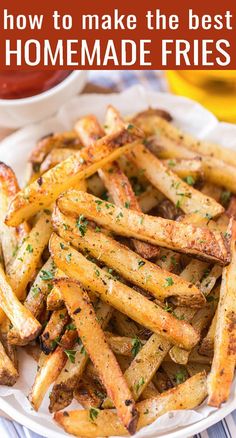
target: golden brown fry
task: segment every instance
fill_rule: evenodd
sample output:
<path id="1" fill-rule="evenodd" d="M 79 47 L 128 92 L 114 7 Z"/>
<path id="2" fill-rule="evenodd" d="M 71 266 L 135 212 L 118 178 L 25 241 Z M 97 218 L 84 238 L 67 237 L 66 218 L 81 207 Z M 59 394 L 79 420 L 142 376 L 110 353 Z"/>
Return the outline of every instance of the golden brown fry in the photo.
<path id="1" fill-rule="evenodd" d="M 57 207 L 53 215 L 53 222 L 54 228 L 60 236 L 80 250 L 88 252 L 92 256 L 105 263 L 129 281 L 144 289 L 152 295 L 162 301 L 169 297 L 175 297 L 177 303 L 184 305 L 185 304 L 196 307 L 201 307 L 205 301 L 204 297 L 200 291 L 194 285 L 187 282 L 176 275 L 171 276 L 170 285 L 167 279 L 170 278 L 170 272 L 162 269 L 150 262 L 143 259 L 125 246 L 116 241 L 111 237 L 102 233 L 99 229 L 93 229 L 84 219 L 80 217 L 80 225 L 78 228 L 78 220 L 63 215 Z"/>
<path id="2" fill-rule="evenodd" d="M 206 227 L 199 227 L 189 224 L 185 224 L 157 217 L 150 216 L 131 210 L 119 207 L 101 200 L 87 193 L 81 192 L 74 190 L 70 190 L 58 199 L 57 204 L 59 208 L 63 213 L 77 217 L 81 214 L 88 218 L 118 234 L 129 237 L 136 237 L 141 240 L 182 252 L 199 256 L 210 260 L 214 260 L 223 265 L 229 263 L 229 256 L 228 241 L 219 232 L 210 230 Z"/>
<path id="3" fill-rule="evenodd" d="M 70 352 L 74 345 L 77 337 L 77 332 L 74 330 L 67 330 L 60 341 L 60 345 L 54 351 L 51 355 L 47 356 L 42 352 L 40 358 L 39 365 L 33 386 L 28 397 L 33 407 L 37 412 L 49 387 L 58 377 L 66 362 L 68 352 Z"/>
<path id="4" fill-rule="evenodd" d="M 65 160 L 75 153 L 76 156 L 76 151 L 73 149 L 66 148 L 62 149 L 60 148 L 56 148 L 58 149 L 53 149 L 46 157 L 42 163 L 40 167 L 40 174 L 44 173 L 61 162 Z"/>
<path id="5" fill-rule="evenodd" d="M 229 148 L 223 147 L 219 145 L 197 139 L 179 129 L 175 126 L 157 115 L 155 115 L 156 128 L 160 134 L 166 136 L 173 141 L 178 145 L 182 145 L 188 149 L 192 151 L 202 155 L 206 155 L 212 157 L 222 160 L 231 165 L 236 166 L 236 152 Z"/>
<path id="6" fill-rule="evenodd" d="M 90 301 L 87 293 L 79 285 L 67 279 L 62 279 L 56 281 L 61 290 L 69 314 L 74 321 L 80 337 L 83 341 L 84 346 L 96 368 L 109 396 L 111 397 L 117 410 L 118 415 L 125 427 L 131 434 L 135 433 L 138 418 L 133 399 L 130 391 L 113 353 L 106 342 L 104 334 L 101 327 L 96 318 L 96 315 Z M 104 368 L 104 359 L 107 365 Z"/>
<path id="7" fill-rule="evenodd" d="M 53 284 L 52 290 L 50 292 L 47 297 L 47 309 L 50 310 L 58 310 L 63 308 L 64 307 L 64 303 L 63 298 L 59 289 L 56 284 Z M 55 272 L 54 279 L 64 277 L 66 276 L 60 269 L 56 268 Z"/>
<path id="8" fill-rule="evenodd" d="M 18 373 L 17 370 L 8 356 L 1 342 L 0 343 L 0 384 L 3 385 L 12 386 L 15 384 L 18 377 Z"/>
<path id="9" fill-rule="evenodd" d="M 230 392 L 230 389 L 234 374 L 236 357 L 236 291 L 235 287 L 236 281 L 236 222 L 233 220 L 232 225 L 231 252 L 231 261 L 227 268 L 223 268 L 222 281 L 220 291 L 220 299 L 217 314 L 216 331 L 215 338 L 214 353 L 212 367 L 208 380 L 208 392 L 209 394 L 208 405 L 218 407 L 227 400 Z"/>
<path id="10" fill-rule="evenodd" d="M 121 336 L 130 336 L 134 338 L 138 335 L 139 331 L 139 329 L 135 322 L 126 315 L 118 311 L 114 311 L 112 319 L 112 322 L 117 333 Z"/>
<path id="11" fill-rule="evenodd" d="M 212 357 L 213 356 L 214 348 L 214 343 L 216 327 L 217 317 L 217 310 L 216 312 L 210 326 L 206 336 L 205 337 L 202 341 L 200 346 L 199 351 L 200 354 Z"/>
<path id="12" fill-rule="evenodd" d="M 135 129 L 129 130 L 123 129 L 113 135 L 106 136 L 99 140 L 91 146 L 82 149 L 78 155 L 73 155 L 47 172 L 36 181 L 28 186 L 16 195 L 10 205 L 6 219 L 7 225 L 14 226 L 19 224 L 24 220 L 32 216 L 37 212 L 47 207 L 53 203 L 60 193 L 75 185 L 81 179 L 86 178 L 95 173 L 98 168 L 115 159 L 120 155 L 135 146 L 138 139 L 142 138 L 142 133 Z"/>
<path id="13" fill-rule="evenodd" d="M 42 351 L 47 355 L 53 351 L 56 345 L 56 342 L 61 335 L 64 328 L 69 321 L 69 317 L 67 312 L 66 309 L 62 309 L 53 312 L 41 336 L 40 337 L 40 343 Z"/>
<path id="14" fill-rule="evenodd" d="M 181 178 L 189 180 L 193 184 L 200 178 L 203 176 L 203 170 L 201 161 L 200 157 L 198 157 L 194 159 L 173 159 L 161 160 L 164 165 L 175 173 Z M 211 197 L 215 199 L 212 195 Z"/>
<path id="15" fill-rule="evenodd" d="M 114 353 L 120 355 L 131 356 L 133 347 L 134 341 L 132 337 L 119 336 L 107 331 L 105 331 L 105 333 L 106 339 L 110 347 Z"/>
<path id="16" fill-rule="evenodd" d="M 141 211 L 139 204 L 128 178 L 121 169 L 117 162 L 113 162 L 108 165 L 98 170 L 99 177 L 100 177 L 113 200 L 116 205 L 123 207 L 130 208 L 137 211 Z M 97 120 L 94 116 L 87 116 L 79 120 L 76 124 L 75 128 L 77 131 L 84 146 L 87 147 L 94 143 L 99 138 L 104 136 L 105 134 Z M 133 239 L 133 244 L 136 251 L 143 257 L 148 259 L 157 256 L 159 252 L 158 248 L 146 243 Z M 119 128 L 122 129 L 124 125 Z"/>
<path id="17" fill-rule="evenodd" d="M 207 180 L 213 184 L 223 187 L 235 193 L 236 179 L 235 171 L 235 167 L 220 160 L 211 156 L 199 155 L 202 161 L 202 165 L 204 174 Z M 148 144 L 148 148 L 156 155 L 160 158 L 171 159 L 176 158 L 180 158 L 195 159 L 197 154 L 180 145 L 178 145 L 167 137 L 160 137 L 154 135 Z"/>
<path id="18" fill-rule="evenodd" d="M 209 374 L 211 368 L 210 365 L 205 364 L 193 363 L 189 363 L 185 365 L 189 375 L 192 376 L 204 371 L 207 373 L 205 374 Z"/>
<path id="19" fill-rule="evenodd" d="M 138 430 L 154 422 L 159 417 L 168 411 L 180 409 L 192 409 L 198 406 L 207 397 L 206 380 L 206 376 L 204 372 L 196 375 L 190 378 L 185 382 L 180 385 L 161 394 L 155 398 L 145 400 L 137 404 L 137 409 L 139 413 Z M 126 430 L 119 420 L 116 413 L 110 410 L 96 411 L 96 418 L 91 417 L 91 412 L 86 410 L 77 410 L 73 411 L 58 412 L 54 415 L 54 419 L 63 427 L 66 432 L 71 433 L 78 437 L 83 436 L 91 438 L 92 437 L 123 435 L 127 434 Z"/>
<path id="20" fill-rule="evenodd" d="M 51 220 L 47 213 L 42 212 L 39 216 L 34 226 L 30 232 L 27 238 L 19 249 L 16 258 L 9 267 L 8 272 L 8 277 L 10 284 L 14 291 L 14 292 L 19 299 L 24 299 L 26 292 L 26 286 L 32 279 L 35 272 L 44 249 L 48 243 L 49 238 L 52 231 Z"/>
<path id="21" fill-rule="evenodd" d="M 160 191 L 178 207 L 182 209 L 186 213 L 192 213 L 197 211 L 198 215 L 205 217 L 207 213 L 212 217 L 219 216 L 225 209 L 212 198 L 206 196 L 182 180 L 173 172 L 169 169 L 143 145 L 139 144 L 128 154 L 129 158 L 133 161 L 138 168 L 144 169 L 144 174 L 149 181 Z"/>
<path id="22" fill-rule="evenodd" d="M 15 329 L 19 332 L 21 339 L 28 342 L 36 338 L 39 333 L 41 326 L 39 322 L 34 318 L 30 311 L 23 306 L 17 298 L 9 284 L 2 268 L 0 266 L 0 297 L 1 307 L 3 311 L 7 316 L 10 320 Z"/>
<path id="23" fill-rule="evenodd" d="M 9 265 L 15 257 L 17 253 L 18 248 L 21 244 L 23 239 L 27 236 L 29 229 L 26 223 L 21 224 L 18 228 L 7 227 L 4 222 L 5 218 L 10 202 L 19 190 L 19 186 L 15 174 L 11 168 L 4 163 L 0 162 L 0 227 L 0 238 L 2 253 L 5 269 L 7 270 Z"/>
<path id="24" fill-rule="evenodd" d="M 147 213 L 157 206 L 164 198 L 162 194 L 153 187 L 149 185 L 145 191 L 138 198 L 139 204 L 141 208 L 141 210 L 145 213 Z M 96 193 L 95 196 L 97 196 Z"/>
<path id="25" fill-rule="evenodd" d="M 81 254 L 73 248 L 68 246 L 64 240 L 53 234 L 50 241 L 50 251 L 55 264 L 69 276 L 79 281 L 85 286 L 87 290 L 92 291 L 104 301 L 130 317 L 137 322 L 151 330 L 166 337 L 172 342 L 190 350 L 198 341 L 198 336 L 189 324 L 179 320 L 147 299 L 139 293 L 120 282 L 93 263 L 88 260 Z M 61 251 L 61 244 L 65 246 Z"/>
<path id="26" fill-rule="evenodd" d="M 79 149 L 81 147 L 80 142 L 78 136 L 75 131 L 70 131 L 66 132 L 54 134 L 47 135 L 40 139 L 31 153 L 29 160 L 34 166 L 41 164 L 44 159 L 48 153 L 55 149 L 64 147 L 67 148 Z"/>
<path id="27" fill-rule="evenodd" d="M 90 376 L 86 376 L 86 373 L 84 373 L 83 377 L 74 391 L 73 395 L 76 400 L 86 409 L 95 408 L 99 408 L 101 404 L 102 400 L 105 396 L 105 393 L 101 386 L 96 379 L 91 380 Z"/>
<path id="28" fill-rule="evenodd" d="M 159 369 L 153 378 L 152 381 L 160 393 L 164 392 L 173 387 L 172 383 L 167 375 L 164 370 L 160 367 Z"/>
<path id="29" fill-rule="evenodd" d="M 127 383 L 130 389 L 135 400 L 137 400 L 152 379 L 162 362 L 164 358 L 168 352 L 171 346 L 170 342 L 169 342 L 161 336 L 154 333 L 140 350 L 137 354 L 124 374 Z M 110 399 L 106 399 L 103 404 L 104 408 L 112 407 Z"/>

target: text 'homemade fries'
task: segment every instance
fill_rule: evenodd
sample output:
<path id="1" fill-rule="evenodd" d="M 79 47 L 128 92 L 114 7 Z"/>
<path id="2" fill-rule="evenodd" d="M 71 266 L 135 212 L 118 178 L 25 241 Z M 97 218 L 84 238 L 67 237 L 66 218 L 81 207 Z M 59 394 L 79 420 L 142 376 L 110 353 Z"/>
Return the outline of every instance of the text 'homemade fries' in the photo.
<path id="1" fill-rule="evenodd" d="M 57 423 L 67 432 L 79 437 L 100 437 L 131 434 L 152 423 L 165 413 L 173 410 L 197 408 L 208 396 L 208 405 L 219 407 L 229 399 L 236 363 L 236 197 L 236 154 L 220 146 L 200 141 L 177 129 L 166 111 L 150 108 L 124 120 L 117 109 L 108 105 L 103 126 L 92 113 L 77 120 L 71 131 L 50 134 L 39 140 L 29 156 L 28 183 L 20 190 L 15 174 L 6 164 L 0 162 L 0 384 L 13 386 L 19 377 L 18 354 L 21 348 L 37 361 L 37 373 L 28 397 L 34 409 L 38 411 L 50 387 L 49 410 Z M 72 401 L 78 404 L 78 410 L 68 408 Z"/>

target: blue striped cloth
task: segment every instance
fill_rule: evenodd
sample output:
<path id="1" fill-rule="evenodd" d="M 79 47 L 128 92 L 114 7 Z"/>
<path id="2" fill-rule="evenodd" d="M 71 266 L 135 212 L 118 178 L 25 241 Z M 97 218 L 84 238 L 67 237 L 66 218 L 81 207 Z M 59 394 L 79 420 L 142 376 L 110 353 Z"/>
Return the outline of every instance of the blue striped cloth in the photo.
<path id="1" fill-rule="evenodd" d="M 99 86 L 113 89 L 115 91 L 121 91 L 135 84 L 141 84 L 147 88 L 157 91 L 167 91 L 167 86 L 163 74 L 159 71 L 155 71 L 151 70 L 147 71 L 135 71 L 137 70 L 127 71 L 118 70 L 114 71 L 91 71 L 89 74 L 89 81 Z M 236 410 L 233 413 L 218 423 L 201 433 L 194 436 L 194 438 L 236 438 Z M 35 433 L 13 421 L 6 420 L 5 418 L 0 418 L 0 437 L 3 438 L 44 438 L 43 437 Z"/>

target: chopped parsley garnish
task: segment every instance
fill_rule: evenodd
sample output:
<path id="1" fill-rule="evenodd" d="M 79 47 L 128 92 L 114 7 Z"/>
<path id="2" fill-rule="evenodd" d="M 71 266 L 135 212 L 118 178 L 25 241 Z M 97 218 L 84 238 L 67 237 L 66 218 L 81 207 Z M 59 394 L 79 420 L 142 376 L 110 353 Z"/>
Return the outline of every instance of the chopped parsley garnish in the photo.
<path id="1" fill-rule="evenodd" d="M 224 191 L 222 191 L 221 195 L 220 200 L 223 206 L 226 206 L 228 203 L 231 197 L 231 192 L 226 190 Z"/>
<path id="2" fill-rule="evenodd" d="M 72 254 L 70 253 L 66 255 L 66 260 L 69 264 L 71 262 Z"/>
<path id="3" fill-rule="evenodd" d="M 135 128 L 134 127 L 134 125 L 132 124 L 128 124 L 127 129 L 128 130 Z"/>
<path id="4" fill-rule="evenodd" d="M 169 160 L 168 162 L 168 166 L 173 167 L 177 164 L 176 163 L 174 160 Z"/>
<path id="5" fill-rule="evenodd" d="M 100 275 L 100 272 L 99 271 L 95 266 L 94 270 L 97 277 L 101 276 Z"/>
<path id="6" fill-rule="evenodd" d="M 166 282 L 164 286 L 164 287 L 168 287 L 173 285 L 174 283 L 173 279 L 171 278 L 173 277 L 168 277 L 166 278 Z"/>
<path id="7" fill-rule="evenodd" d="M 175 378 L 177 385 L 183 383 L 185 381 L 187 376 L 185 371 L 184 370 L 182 371 L 178 371 L 175 376 Z"/>
<path id="8" fill-rule="evenodd" d="M 60 245 L 61 249 L 65 250 L 67 247 L 63 244 L 65 243 L 60 242 Z"/>
<path id="9" fill-rule="evenodd" d="M 32 295 L 35 297 L 39 294 L 40 290 L 40 288 L 36 286 L 32 286 L 31 289 Z"/>
<path id="10" fill-rule="evenodd" d="M 131 352 L 133 357 L 135 357 L 138 353 L 140 350 L 142 346 L 142 344 L 139 338 L 137 337 L 136 337 L 132 339 L 132 347 Z"/>
<path id="11" fill-rule="evenodd" d="M 28 244 L 26 248 L 26 252 L 27 250 L 30 254 L 31 253 L 33 252 L 33 248 L 31 244 Z"/>
<path id="12" fill-rule="evenodd" d="M 85 237 L 84 236 L 87 230 L 88 221 L 86 219 L 82 213 L 77 219 L 76 222 L 76 227 L 79 229 L 81 236 Z"/>
<path id="13" fill-rule="evenodd" d="M 130 202 L 125 202 L 125 206 L 124 204 L 125 208 L 130 208 Z"/>
<path id="14" fill-rule="evenodd" d="M 101 232 L 101 228 L 97 226 L 96 225 L 95 231 L 96 233 Z"/>
<path id="15" fill-rule="evenodd" d="M 99 213 L 101 211 L 101 207 L 100 207 L 102 203 L 103 205 L 103 201 L 99 200 L 95 200 L 95 202 L 97 205 L 96 204 L 96 209 Z"/>
<path id="16" fill-rule="evenodd" d="M 89 417 L 91 421 L 94 421 L 97 417 L 99 413 L 99 409 L 92 407 L 89 410 Z"/>
<path id="17" fill-rule="evenodd" d="M 73 323 L 68 323 L 70 324 L 66 325 L 66 330 L 75 330 L 76 328 L 75 324 Z"/>
<path id="18" fill-rule="evenodd" d="M 75 362 L 75 360 L 76 350 L 64 350 L 65 353 L 70 361 L 70 362 L 74 364 Z"/>
<path id="19" fill-rule="evenodd" d="M 139 269 L 143 266 L 145 265 L 145 261 L 141 260 L 138 260 L 138 269 Z"/>
<path id="20" fill-rule="evenodd" d="M 138 392 L 140 388 L 144 385 L 145 381 L 143 377 L 142 376 L 136 384 L 135 383 L 135 388 L 136 392 Z"/>
<path id="21" fill-rule="evenodd" d="M 196 182 L 194 178 L 190 175 L 185 178 L 184 179 L 184 180 L 188 185 L 193 186 L 195 183 Z"/>
<path id="22" fill-rule="evenodd" d="M 46 281 L 49 280 L 53 280 L 54 278 L 54 274 L 52 272 L 44 270 L 42 270 L 40 276 L 41 279 Z"/>

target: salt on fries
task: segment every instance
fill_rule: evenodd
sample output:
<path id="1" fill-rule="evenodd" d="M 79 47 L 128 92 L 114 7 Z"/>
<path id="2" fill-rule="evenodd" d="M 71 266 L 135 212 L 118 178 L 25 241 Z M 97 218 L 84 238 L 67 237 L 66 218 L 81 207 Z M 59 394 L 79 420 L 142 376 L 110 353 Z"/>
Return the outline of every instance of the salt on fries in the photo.
<path id="1" fill-rule="evenodd" d="M 77 121 L 71 131 L 51 134 L 39 140 L 31 154 L 27 185 L 20 191 L 14 172 L 5 163 L 0 163 L 0 241 L 1 245 L 0 280 L 0 384 L 14 385 L 19 375 L 16 346 L 23 349 L 37 361 L 37 373 L 28 398 L 37 412 L 51 384 L 49 410 L 64 430 L 77 436 L 92 437 L 132 434 L 151 423 L 170 410 L 196 408 L 208 396 L 208 404 L 218 407 L 228 399 L 235 368 L 235 238 L 236 199 L 230 192 L 236 193 L 236 153 L 215 145 L 197 140 L 177 129 L 168 113 L 161 110 L 149 109 L 124 120 L 114 107 L 108 106 L 103 127 L 93 115 L 86 115 Z M 74 399 L 85 409 L 61 411 L 69 406 Z"/>

